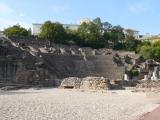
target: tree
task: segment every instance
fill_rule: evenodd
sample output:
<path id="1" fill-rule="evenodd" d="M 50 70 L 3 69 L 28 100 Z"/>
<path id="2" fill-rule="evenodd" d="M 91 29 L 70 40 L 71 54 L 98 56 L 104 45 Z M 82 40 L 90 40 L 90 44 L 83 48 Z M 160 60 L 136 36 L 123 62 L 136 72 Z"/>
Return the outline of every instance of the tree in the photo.
<path id="1" fill-rule="evenodd" d="M 46 21 L 42 26 L 40 30 L 39 36 L 40 38 L 49 40 L 53 39 L 53 32 L 54 34 L 53 30 L 53 26 L 51 21 Z"/>
<path id="2" fill-rule="evenodd" d="M 125 30 L 126 32 L 125 38 L 125 42 L 126 50 L 132 51 L 136 51 L 137 48 L 140 43 L 141 45 L 141 41 L 135 39 L 135 34 L 133 30 L 129 29 Z"/>
<path id="3" fill-rule="evenodd" d="M 9 37 L 15 36 L 18 37 L 25 37 L 30 36 L 30 32 L 28 31 L 24 28 L 19 25 L 14 25 L 14 26 L 6 28 L 4 31 L 4 34 Z"/>
<path id="4" fill-rule="evenodd" d="M 125 36 L 124 35 L 123 28 L 120 26 L 114 26 L 111 30 L 111 39 L 112 45 L 114 49 L 122 49 L 123 48 L 124 40 Z"/>
<path id="5" fill-rule="evenodd" d="M 98 17 L 95 19 L 94 19 L 92 23 L 94 23 L 97 27 L 97 28 L 99 31 L 100 32 L 104 31 L 103 30 L 103 23 L 102 23 L 100 18 Z"/>
<path id="6" fill-rule="evenodd" d="M 111 41 L 111 34 L 113 34 L 109 31 L 104 31 L 103 37 L 104 39 L 104 45 L 105 47 L 109 47 L 109 45 Z"/>
<path id="7" fill-rule="evenodd" d="M 81 41 L 77 34 L 77 31 L 69 29 L 70 28 L 66 28 L 65 30 L 67 35 L 66 36 L 66 40 L 67 38 L 66 43 L 66 44 L 71 45 L 79 45 L 80 46 L 81 45 Z"/>
<path id="8" fill-rule="evenodd" d="M 125 36 L 124 35 L 123 28 L 120 26 L 112 26 L 110 23 L 106 22 L 102 23 L 101 19 L 99 17 L 95 19 L 92 22 L 88 23 L 84 23 L 80 25 L 77 32 L 82 41 L 83 45 L 85 46 L 94 47 L 92 48 L 108 47 L 116 49 L 120 49 L 124 48 L 124 40 Z"/>
<path id="9" fill-rule="evenodd" d="M 112 25 L 108 22 L 103 22 L 102 25 L 103 25 L 103 29 L 106 31 L 108 31 L 112 29 Z"/>
<path id="10" fill-rule="evenodd" d="M 154 58 L 153 57 L 153 53 L 152 46 L 146 45 L 145 45 L 141 47 L 140 50 L 140 54 L 146 59 Z"/>
<path id="11" fill-rule="evenodd" d="M 62 43 L 60 44 L 65 43 L 66 39 L 66 34 L 65 30 L 62 25 L 63 24 L 57 23 L 53 23 L 53 33 L 54 31 L 53 36 L 53 41 L 56 43 Z"/>
<path id="12" fill-rule="evenodd" d="M 145 42 L 140 44 L 142 45 L 139 46 L 137 51 L 146 59 L 153 59 L 159 62 L 160 62 L 160 41 L 157 41 L 152 43 L 150 42 Z"/>
<path id="13" fill-rule="evenodd" d="M 160 62 L 160 46 L 156 47 L 153 47 L 153 59 Z"/>
<path id="14" fill-rule="evenodd" d="M 134 68 L 133 68 L 128 71 L 128 75 L 129 75 L 131 79 L 138 76 L 139 74 L 139 73 L 138 69 Z"/>
<path id="15" fill-rule="evenodd" d="M 29 37 L 30 36 L 32 35 L 32 31 L 30 27 L 28 30 Z"/>
<path id="16" fill-rule="evenodd" d="M 137 48 L 139 43 L 141 42 L 137 40 L 136 40 L 132 32 L 128 32 L 125 36 L 125 44 L 126 50 L 132 51 L 136 51 Z"/>
<path id="17" fill-rule="evenodd" d="M 41 30 L 39 36 L 40 38 L 52 41 L 52 42 L 54 41 L 56 43 L 65 43 L 65 39 L 66 35 L 65 29 L 63 27 L 60 23 L 52 23 L 51 21 L 47 21 L 42 25 Z"/>
<path id="18" fill-rule="evenodd" d="M 88 28 L 88 24 L 84 22 L 78 27 L 77 34 L 80 39 L 78 43 L 78 45 L 82 46 L 86 46 L 86 42 L 88 37 L 89 32 Z"/>
<path id="19" fill-rule="evenodd" d="M 82 23 L 79 27 L 77 32 L 79 37 L 81 38 L 81 42 L 83 46 L 86 46 L 96 48 L 104 47 L 103 40 L 102 31 L 101 33 L 101 28 L 98 23 L 94 22 L 89 22 L 91 23 Z"/>

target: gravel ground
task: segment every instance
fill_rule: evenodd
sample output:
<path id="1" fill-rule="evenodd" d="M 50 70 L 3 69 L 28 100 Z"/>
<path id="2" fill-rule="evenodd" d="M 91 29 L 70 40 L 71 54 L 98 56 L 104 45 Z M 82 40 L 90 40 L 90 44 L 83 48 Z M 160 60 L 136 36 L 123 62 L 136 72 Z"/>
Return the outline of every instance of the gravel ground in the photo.
<path id="1" fill-rule="evenodd" d="M 21 90 L 4 92 L 0 91 L 0 120 L 131 120 L 135 117 L 144 113 L 151 111 L 157 107 L 158 105 L 150 102 L 147 98 L 144 93 L 133 93 L 129 91 L 110 91 L 106 92 L 98 91 L 99 92 L 93 91 L 74 90 L 52 89 L 43 89 L 39 90 L 31 89 L 26 90 Z"/>

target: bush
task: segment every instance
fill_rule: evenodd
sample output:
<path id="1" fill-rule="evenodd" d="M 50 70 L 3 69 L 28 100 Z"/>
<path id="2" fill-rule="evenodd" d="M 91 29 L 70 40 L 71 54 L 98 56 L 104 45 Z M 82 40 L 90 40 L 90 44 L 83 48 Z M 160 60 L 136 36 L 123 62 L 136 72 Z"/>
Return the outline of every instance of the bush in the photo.
<path id="1" fill-rule="evenodd" d="M 144 43 L 137 48 L 137 52 L 141 54 L 145 59 L 153 59 L 157 61 L 160 61 L 160 41 L 157 41 L 153 43 Z"/>
<path id="2" fill-rule="evenodd" d="M 14 25 L 14 26 L 7 28 L 4 30 L 4 34 L 8 37 L 14 37 L 12 36 L 19 37 L 26 37 L 31 35 L 30 30 L 26 30 L 26 29 L 18 25 Z"/>
<path id="3" fill-rule="evenodd" d="M 147 45 L 143 45 L 140 49 L 140 53 L 145 59 L 149 59 L 154 57 L 153 56 L 152 46 Z"/>
<path id="4" fill-rule="evenodd" d="M 39 38 L 46 39 L 46 40 L 50 40 L 52 42 L 63 44 L 66 42 L 66 38 L 65 40 L 66 36 L 66 32 L 62 25 L 63 24 L 57 23 L 52 23 L 51 21 L 47 21 L 42 25 L 41 30 L 39 36 Z"/>
<path id="5" fill-rule="evenodd" d="M 131 78 L 136 77 L 140 74 L 139 73 L 138 69 L 134 68 L 129 71 L 128 72 L 128 73 Z"/>

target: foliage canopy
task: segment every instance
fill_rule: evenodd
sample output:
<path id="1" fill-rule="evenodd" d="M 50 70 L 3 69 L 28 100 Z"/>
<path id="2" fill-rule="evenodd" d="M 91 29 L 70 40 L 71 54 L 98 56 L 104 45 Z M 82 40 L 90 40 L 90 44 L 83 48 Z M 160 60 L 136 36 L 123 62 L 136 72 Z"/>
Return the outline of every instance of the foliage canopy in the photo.
<path id="1" fill-rule="evenodd" d="M 30 30 L 27 30 L 19 25 L 14 25 L 14 26 L 6 28 L 4 31 L 4 34 L 9 37 L 15 36 L 18 37 L 26 37 L 31 35 L 31 34 Z"/>

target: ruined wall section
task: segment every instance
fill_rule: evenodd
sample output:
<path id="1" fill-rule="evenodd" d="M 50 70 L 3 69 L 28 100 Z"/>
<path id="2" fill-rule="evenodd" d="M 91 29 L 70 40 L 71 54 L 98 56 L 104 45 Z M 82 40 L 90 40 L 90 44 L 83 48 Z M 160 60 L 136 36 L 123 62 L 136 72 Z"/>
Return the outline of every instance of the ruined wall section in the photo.
<path id="1" fill-rule="evenodd" d="M 48 70 L 49 69 L 57 78 L 76 77 L 85 77 L 90 76 L 105 77 L 111 79 L 111 80 L 122 79 L 123 76 L 125 71 L 124 66 L 118 66 L 113 60 L 113 55 L 107 55 L 103 56 L 103 55 L 90 56 L 86 56 L 86 57 L 85 61 L 84 58 L 81 56 L 72 55 L 72 56 L 61 55 L 57 55 L 43 54 L 43 59 Z"/>
<path id="2" fill-rule="evenodd" d="M 31 84 L 33 85 L 37 83 L 38 85 L 41 81 L 42 82 L 46 84 L 47 83 L 50 78 L 48 70 L 45 69 L 39 65 L 37 64 L 40 62 L 39 58 L 36 57 L 31 54 L 26 50 L 19 47 L 16 47 L 11 44 L 8 40 L 1 38 L 0 39 L 0 83 L 5 83 L 24 84 Z M 47 82 L 46 81 L 47 79 Z"/>
<path id="3" fill-rule="evenodd" d="M 89 48 L 80 48 L 77 46 L 67 46 L 63 45 L 51 44 L 45 42 L 34 40 L 28 41 L 22 40 L 16 40 L 5 39 L 5 42 L 0 41 L 0 78 L 0 82 L 24 83 L 28 84 L 32 84 L 32 85 L 40 83 L 53 86 L 57 81 L 59 79 L 70 77 L 78 77 L 82 78 L 87 76 L 104 77 L 108 78 L 111 80 L 122 79 L 125 71 L 125 66 L 122 64 L 117 64 L 115 57 L 116 52 L 106 49 L 101 49 L 97 50 Z"/>

